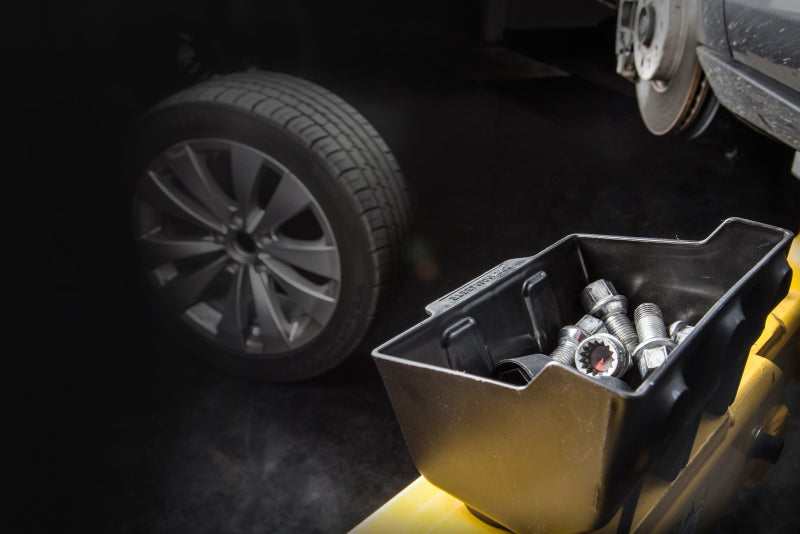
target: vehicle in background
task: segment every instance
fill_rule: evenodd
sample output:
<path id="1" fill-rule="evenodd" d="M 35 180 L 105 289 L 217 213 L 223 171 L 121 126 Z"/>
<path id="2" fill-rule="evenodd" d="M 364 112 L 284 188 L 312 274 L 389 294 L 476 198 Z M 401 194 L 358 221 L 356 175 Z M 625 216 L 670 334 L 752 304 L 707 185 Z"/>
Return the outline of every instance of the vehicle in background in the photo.
<path id="1" fill-rule="evenodd" d="M 800 4 L 794 0 L 617 0 L 616 52 L 618 73 L 636 84 L 636 96 L 642 119 L 649 130 L 657 136 L 674 132 L 698 135 L 710 124 L 720 104 L 746 123 L 800 152 L 800 10 Z M 800 155 L 796 151 L 793 172 L 800 175 Z"/>

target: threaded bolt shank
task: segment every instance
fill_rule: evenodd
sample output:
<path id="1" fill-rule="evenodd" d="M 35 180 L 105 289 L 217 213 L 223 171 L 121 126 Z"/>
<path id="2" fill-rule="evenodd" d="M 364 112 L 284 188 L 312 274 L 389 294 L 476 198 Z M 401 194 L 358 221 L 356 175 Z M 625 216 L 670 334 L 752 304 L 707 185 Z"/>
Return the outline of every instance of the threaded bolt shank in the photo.
<path id="1" fill-rule="evenodd" d="M 633 352 L 633 359 L 639 369 L 641 378 L 644 378 L 653 371 L 664 364 L 676 344 L 669 336 L 663 317 L 662 310 L 654 303 L 643 303 L 634 310 L 635 325 L 641 342 Z"/>
<path id="2" fill-rule="evenodd" d="M 639 342 L 639 340 L 636 329 L 628 317 L 623 313 L 615 313 L 606 317 L 604 321 L 609 333 L 621 340 L 629 352 L 633 352 Z"/>
<path id="3" fill-rule="evenodd" d="M 575 353 L 580 342 L 589 335 L 584 329 L 574 325 L 569 325 L 560 329 L 558 335 L 558 345 L 550 355 L 554 360 L 564 365 L 571 366 L 575 366 L 574 359 Z"/>
<path id="4" fill-rule="evenodd" d="M 660 338 L 670 338 L 666 326 L 663 319 L 662 311 L 656 304 L 650 303 L 642 303 L 634 311 L 634 320 L 640 343 L 651 339 Z"/>
<path id="5" fill-rule="evenodd" d="M 574 355 L 578 345 L 577 343 L 564 342 L 560 343 L 550 355 L 553 360 L 565 365 L 574 367 Z"/>

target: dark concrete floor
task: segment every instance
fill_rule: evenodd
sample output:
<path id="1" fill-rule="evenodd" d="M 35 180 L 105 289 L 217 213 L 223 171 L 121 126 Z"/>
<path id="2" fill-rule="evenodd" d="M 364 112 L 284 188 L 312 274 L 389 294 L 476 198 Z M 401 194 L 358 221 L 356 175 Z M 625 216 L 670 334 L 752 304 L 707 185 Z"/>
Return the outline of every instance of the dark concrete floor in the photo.
<path id="1" fill-rule="evenodd" d="M 692 239 L 705 237 L 729 215 L 800 230 L 800 181 L 789 174 L 792 151 L 755 133 L 723 113 L 707 134 L 695 140 L 651 137 L 638 118 L 632 87 L 614 75 L 608 24 L 586 30 L 554 30 L 508 34 L 502 50 L 480 46 L 456 32 L 416 21 L 390 26 L 376 42 L 346 43 L 348 62 L 321 62 L 312 69 L 295 68 L 344 97 L 372 121 L 393 149 L 409 181 L 417 218 L 409 245 L 409 276 L 393 304 L 379 316 L 364 342 L 345 364 L 320 378 L 293 385 L 260 384 L 222 374 L 191 357 L 166 335 L 155 332 L 120 298 L 128 284 L 102 243 L 114 231 L 93 227 L 105 209 L 102 198 L 108 168 L 85 159 L 84 138 L 69 139 L 70 132 L 91 129 L 88 139 L 101 148 L 131 119 L 133 106 L 101 85 L 96 94 L 46 100 L 25 131 L 28 140 L 37 139 L 45 122 L 64 142 L 42 162 L 47 172 L 61 171 L 67 183 L 54 188 L 66 201 L 52 201 L 47 234 L 58 269 L 47 278 L 56 329 L 41 330 L 39 346 L 58 346 L 28 363 L 39 377 L 22 432 L 32 439 L 24 447 L 34 467 L 21 490 L 30 506 L 18 510 L 30 532 L 56 525 L 105 532 L 345 532 L 418 476 L 369 353 L 373 347 L 424 318 L 423 305 L 507 258 L 531 255 L 571 232 Z M 760 485 L 746 488 L 720 524 L 719 532 L 796 532 L 800 530 L 800 422 L 794 418 L 787 436 L 785 454 Z M 565 72 L 518 61 L 511 49 Z M 800 414 L 798 388 L 790 390 L 789 409 Z M 86 232 L 66 233 L 64 225 L 74 225 Z M 27 143 L 29 159 L 40 154 Z M 424 258 L 429 269 L 414 270 Z"/>

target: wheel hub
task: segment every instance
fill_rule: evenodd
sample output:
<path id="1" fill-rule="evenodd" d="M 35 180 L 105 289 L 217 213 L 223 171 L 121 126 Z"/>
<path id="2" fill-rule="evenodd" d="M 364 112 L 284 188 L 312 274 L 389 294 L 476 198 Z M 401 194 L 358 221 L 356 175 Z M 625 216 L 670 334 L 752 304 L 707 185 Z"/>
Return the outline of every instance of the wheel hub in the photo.
<path id="1" fill-rule="evenodd" d="M 640 43 L 648 48 L 651 44 L 655 33 L 656 15 L 655 10 L 651 5 L 641 7 L 639 14 L 637 34 Z"/>
<path id="2" fill-rule="evenodd" d="M 623 0 L 619 6 L 617 22 L 617 73 L 636 83 L 637 100 L 644 123 L 651 132 L 657 135 L 686 130 L 696 119 L 708 92 L 695 52 L 698 9 L 698 0 Z"/>
<path id="3" fill-rule="evenodd" d="M 226 249 L 231 259 L 240 264 L 247 265 L 253 265 L 257 260 L 257 253 L 258 249 L 257 244 L 253 237 L 246 232 L 238 231 L 233 231 L 228 234 Z"/>

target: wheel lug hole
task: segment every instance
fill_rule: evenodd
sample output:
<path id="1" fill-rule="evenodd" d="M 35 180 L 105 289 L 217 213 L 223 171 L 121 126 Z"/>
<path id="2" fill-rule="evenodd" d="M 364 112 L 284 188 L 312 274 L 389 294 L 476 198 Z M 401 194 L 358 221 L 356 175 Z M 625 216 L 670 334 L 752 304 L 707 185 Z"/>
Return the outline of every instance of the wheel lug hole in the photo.
<path id="1" fill-rule="evenodd" d="M 238 272 L 239 268 L 239 264 L 236 262 L 229 262 L 226 266 L 226 270 L 231 274 L 235 274 Z"/>

